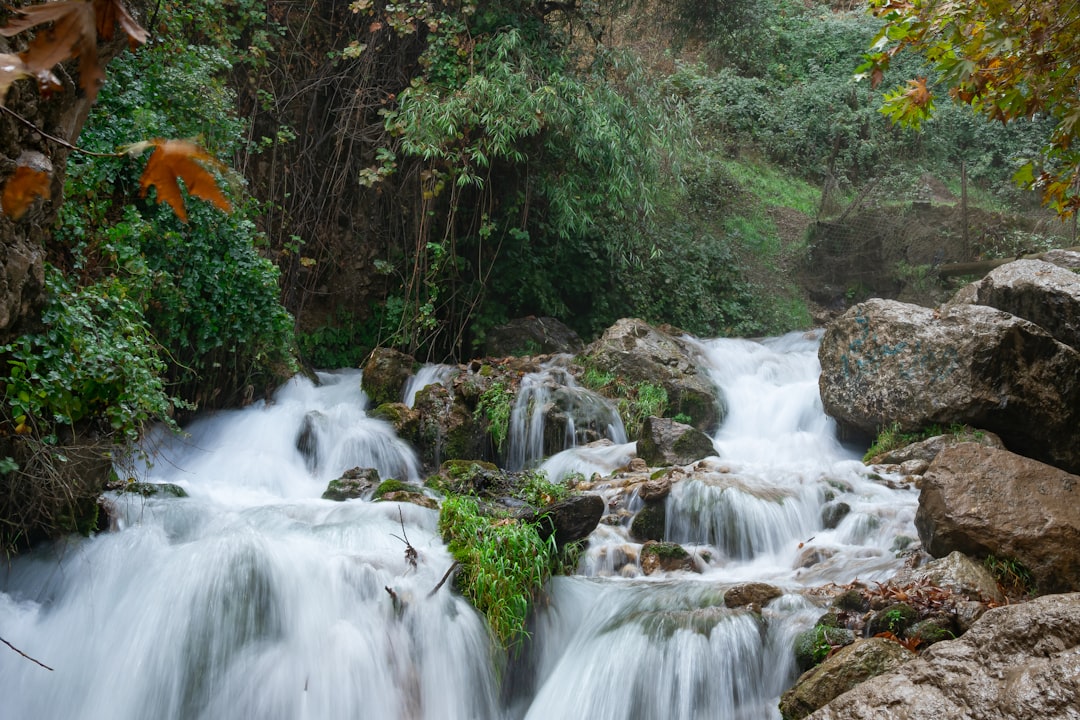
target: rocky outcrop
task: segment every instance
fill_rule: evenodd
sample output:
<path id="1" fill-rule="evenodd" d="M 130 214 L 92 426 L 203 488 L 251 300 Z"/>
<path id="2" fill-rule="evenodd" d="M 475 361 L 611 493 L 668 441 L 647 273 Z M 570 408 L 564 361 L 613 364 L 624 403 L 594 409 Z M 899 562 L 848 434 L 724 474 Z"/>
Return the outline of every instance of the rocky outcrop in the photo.
<path id="1" fill-rule="evenodd" d="M 649 541 L 641 546 L 640 561 L 642 572 L 647 575 L 651 575 L 659 571 L 669 572 L 678 571 L 687 571 L 696 572 L 697 568 L 691 555 L 678 543 Z"/>
<path id="2" fill-rule="evenodd" d="M 784 694 L 781 700 L 780 707 L 784 720 L 800 720 L 839 696 L 871 678 L 878 676 L 904 664 L 916 656 L 895 641 L 882 638 L 870 638 L 858 641 L 841 649 L 816 667 L 804 673 L 793 687 Z"/>
<path id="3" fill-rule="evenodd" d="M 942 557 L 956 550 L 977 557 L 992 555 L 1017 561 L 1029 569 L 1041 592 L 1055 592 L 1080 589 L 1080 477 L 1015 454 L 974 444 L 963 444 L 942 450 L 924 477 L 915 523 L 924 546 L 933 556 Z"/>
<path id="4" fill-rule="evenodd" d="M 980 305 L 951 305 L 936 311 L 893 301 L 873 300 L 854 306 L 827 329 L 819 349 L 821 365 L 820 390 L 825 409 L 849 434 L 869 436 L 890 423 L 898 423 L 902 431 L 912 431 L 934 424 L 966 424 L 996 432 L 1010 449 L 1069 470 L 1080 469 L 1080 353 L 1054 339 L 1049 333 L 1029 321 Z"/>
<path id="5" fill-rule="evenodd" d="M 960 639 L 937 643 L 920 656 L 888 673 L 864 682 L 809 716 L 813 720 L 981 720 L 1030 720 L 1034 718 L 1080 718 L 1080 594 L 1046 596 L 1024 604 L 1004 606 L 989 611 Z"/>
<path id="6" fill-rule="evenodd" d="M 974 293 L 968 296 L 973 303 L 992 307 L 1033 322 L 1046 330 L 1059 341 L 1080 350 L 1080 275 L 1057 265 L 1040 260 L 1018 260 L 995 269 L 975 284 Z"/>
<path id="7" fill-rule="evenodd" d="M 1000 604 L 1007 601 L 994 578 L 985 567 L 957 550 L 939 559 L 934 560 L 914 569 L 905 569 L 898 573 L 889 582 L 901 586 L 911 583 L 922 583 L 936 587 L 949 589 L 972 601 L 986 601 Z"/>
<path id="8" fill-rule="evenodd" d="M 514 355 L 529 355 L 580 352 L 584 347 L 583 341 L 573 330 L 555 318 L 531 316 L 512 320 L 505 324 L 489 329 L 485 336 L 485 353 L 491 357 L 500 357 Z"/>
<path id="9" fill-rule="evenodd" d="M 711 438 L 703 432 L 693 427 L 668 418 L 649 417 L 644 422 L 640 437 L 637 442 L 637 456 L 651 466 L 689 465 L 701 459 L 715 455 L 716 451 Z"/>
<path id="10" fill-rule="evenodd" d="M 586 363 L 602 371 L 613 373 L 631 384 L 644 382 L 659 385 L 667 392 L 670 415 L 685 414 L 690 418 L 693 426 L 707 433 L 715 432 L 723 416 L 721 405 L 717 400 L 718 391 L 699 366 L 697 352 L 690 343 L 663 332 L 638 319 L 621 319 L 606 331 L 602 337 L 587 347 L 584 353 Z"/>
<path id="11" fill-rule="evenodd" d="M 890 464 L 901 465 L 913 461 L 922 461 L 928 464 L 932 462 L 939 452 L 946 447 L 966 442 L 974 442 L 985 446 L 1004 449 L 1004 445 L 996 434 L 985 431 L 966 428 L 958 432 L 938 435 L 886 452 L 874 457 L 869 461 L 873 464 Z"/>
<path id="12" fill-rule="evenodd" d="M 406 381 L 413 375 L 416 363 L 412 357 L 398 351 L 386 348 L 377 348 L 372 353 L 363 367 L 362 386 L 370 401 L 370 406 L 374 407 L 387 403 L 402 401 Z"/>

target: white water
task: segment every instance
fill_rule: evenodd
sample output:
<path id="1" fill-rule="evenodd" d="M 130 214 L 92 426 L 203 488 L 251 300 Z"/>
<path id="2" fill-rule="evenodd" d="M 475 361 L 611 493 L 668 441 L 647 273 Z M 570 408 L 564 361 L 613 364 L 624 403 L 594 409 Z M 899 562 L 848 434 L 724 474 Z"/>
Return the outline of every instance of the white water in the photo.
<path id="1" fill-rule="evenodd" d="M 889 490 L 867 478 L 855 455 L 838 444 L 816 397 L 816 339 L 790 336 L 761 343 L 725 340 L 702 343 L 731 411 L 716 438 L 718 457 L 704 462 L 709 471 L 677 484 L 667 504 L 667 535 L 694 551 L 700 571 L 641 577 L 624 523 L 599 526 L 577 576 L 557 579 L 532 625 L 533 645 L 499 671 L 506 659 L 492 651 L 480 617 L 446 585 L 428 598 L 452 560 L 436 534 L 437 513 L 411 504 L 320 501 L 326 482 L 352 466 L 377 466 L 383 476 L 417 477 L 413 453 L 382 423 L 365 417 L 358 373 L 327 374 L 321 388 L 296 379 L 280 391 L 274 404 L 210 416 L 196 423 L 184 441 L 157 438 L 155 464 L 140 479 L 181 484 L 189 499 L 117 498 L 117 530 L 18 558 L 0 577 L 0 636 L 56 669 L 50 672 L 0 646 L 0 715 L 6 720 L 104 720 L 435 718 L 666 720 L 670 718 L 777 718 L 777 697 L 793 679 L 790 640 L 822 611 L 799 593 L 809 585 L 884 577 L 901 564 L 890 548 L 897 535 L 913 535 L 914 492 Z M 625 463 L 632 445 L 574 448 L 545 462 L 554 471 L 608 472 Z M 748 612 L 722 607 L 724 589 L 750 579 L 771 581 L 787 593 L 764 608 L 764 623 Z M 852 510 L 834 530 L 823 529 L 820 509 L 828 503 L 846 502 Z M 405 559 L 402 532 L 420 553 L 415 569 Z M 826 559 L 807 568 L 798 559 L 809 550 Z"/>

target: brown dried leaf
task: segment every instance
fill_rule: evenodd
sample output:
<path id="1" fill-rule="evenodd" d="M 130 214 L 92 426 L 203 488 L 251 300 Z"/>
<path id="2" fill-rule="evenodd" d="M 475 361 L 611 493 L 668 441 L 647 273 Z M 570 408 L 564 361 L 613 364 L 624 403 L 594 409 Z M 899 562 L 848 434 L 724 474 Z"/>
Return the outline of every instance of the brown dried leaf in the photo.
<path id="1" fill-rule="evenodd" d="M 150 187 L 155 186 L 157 193 L 157 202 L 167 202 L 182 221 L 187 221 L 187 215 L 178 180 L 183 180 L 189 194 L 207 200 L 225 212 L 231 212 L 232 206 L 222 193 L 212 173 L 208 170 L 207 166 L 221 169 L 221 165 L 201 147 L 191 142 L 176 140 L 154 140 L 149 143 L 155 147 L 140 179 L 141 195 L 145 197 Z"/>
<path id="2" fill-rule="evenodd" d="M 0 27 L 0 34 L 9 37 L 46 23 L 53 23 L 49 28 L 38 31 L 26 50 L 20 54 L 27 67 L 36 75 L 50 71 L 55 65 L 72 58 L 79 58 L 80 85 L 89 99 L 93 101 L 106 76 L 98 61 L 94 5 L 83 0 L 60 0 L 17 9 L 20 17 L 12 18 L 5 27 Z"/>
<path id="3" fill-rule="evenodd" d="M 131 50 L 147 41 L 149 33 L 138 24 L 119 0 L 92 0 L 96 16 L 96 24 L 97 34 L 104 40 L 112 40 L 115 26 L 118 22 L 121 28 L 128 38 Z"/>
<path id="4" fill-rule="evenodd" d="M 19 56 L 10 54 L 0 54 L 0 106 L 4 103 L 8 90 L 13 83 L 19 79 L 32 76 L 32 74 L 23 61 Z"/>
<path id="5" fill-rule="evenodd" d="M 0 202 L 4 213 L 13 220 L 19 220 L 37 197 L 50 197 L 51 173 L 28 166 L 19 166 L 4 186 Z"/>

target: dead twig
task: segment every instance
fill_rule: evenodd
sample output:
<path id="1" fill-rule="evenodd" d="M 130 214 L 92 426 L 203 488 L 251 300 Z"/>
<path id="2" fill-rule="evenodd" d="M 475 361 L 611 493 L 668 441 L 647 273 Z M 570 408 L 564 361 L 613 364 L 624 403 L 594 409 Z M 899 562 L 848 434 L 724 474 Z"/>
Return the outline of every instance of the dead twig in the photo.
<path id="1" fill-rule="evenodd" d="M 2 637 L 0 637 L 0 641 L 14 651 L 23 657 L 33 662 L 43 668 L 50 671 L 54 671 L 54 668 L 47 665 L 25 653 Z"/>
<path id="2" fill-rule="evenodd" d="M 456 561 L 451 565 L 437 585 L 430 591 L 427 597 L 431 597 L 435 595 L 444 584 L 458 566 L 460 564 Z"/>

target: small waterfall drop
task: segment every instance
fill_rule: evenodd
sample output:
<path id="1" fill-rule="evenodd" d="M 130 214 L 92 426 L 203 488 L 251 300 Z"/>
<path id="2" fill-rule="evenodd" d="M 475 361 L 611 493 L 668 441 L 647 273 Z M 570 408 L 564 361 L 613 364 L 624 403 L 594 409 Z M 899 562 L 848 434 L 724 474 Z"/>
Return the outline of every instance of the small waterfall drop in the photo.
<path id="1" fill-rule="evenodd" d="M 436 511 L 404 503 L 320 500 L 328 481 L 355 466 L 376 467 L 382 477 L 419 480 L 416 455 L 384 422 L 368 418 L 356 370 L 321 374 L 319 387 L 300 377 L 280 388 L 273 402 L 202 417 L 182 437 L 154 434 L 145 446 L 152 462 L 136 463 L 138 480 L 175 483 L 189 492 L 185 499 L 110 494 L 115 527 L 92 538 L 60 542 L 14 559 L 0 574 L 0 637 L 55 668 L 52 673 L 0 646 L 0 694 L 3 717 L 43 720 L 218 720 L 487 719 L 689 720 L 702 717 L 776 720 L 778 695 L 795 679 L 792 638 L 822 613 L 807 590 L 826 583 L 883 579 L 902 564 L 892 547 L 899 537 L 914 535 L 915 491 L 892 489 L 868 476 L 855 454 L 839 444 L 817 397 L 817 336 L 794 335 L 761 341 L 713 340 L 700 343 L 712 377 L 727 397 L 728 417 L 715 436 L 716 453 L 675 483 L 666 500 L 663 534 L 689 550 L 693 568 L 644 576 L 639 562 L 643 545 L 629 536 L 629 517 L 645 503 L 633 496 L 626 517 L 611 512 L 593 533 L 575 575 L 553 579 L 531 622 L 532 641 L 515 657 L 495 650 L 481 616 L 447 584 L 431 594 L 453 561 L 438 535 Z M 634 449 L 606 401 L 600 402 L 556 366 L 524 379 L 512 422 L 513 461 L 528 468 L 560 448 L 540 466 L 555 480 L 576 472 L 606 476 L 596 489 L 613 507 Z M 751 580 L 772 583 L 784 593 L 757 612 L 723 606 L 725 590 Z M 415 568 L 405 558 L 404 536 L 420 554 Z"/>
<path id="2" fill-rule="evenodd" d="M 457 371 L 450 365 L 429 363 L 422 366 L 414 375 L 409 378 L 404 387 L 402 401 L 410 408 L 414 407 L 416 395 L 421 390 L 429 385 L 438 384 L 447 385 Z"/>
<path id="3" fill-rule="evenodd" d="M 529 373 L 522 377 L 510 418 L 507 465 L 510 470 L 519 470 L 535 466 L 545 457 L 604 437 L 618 444 L 626 444 L 626 432 L 617 410 L 609 400 L 578 385 L 571 374 L 565 368 L 549 363 L 539 372 Z"/>

